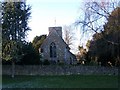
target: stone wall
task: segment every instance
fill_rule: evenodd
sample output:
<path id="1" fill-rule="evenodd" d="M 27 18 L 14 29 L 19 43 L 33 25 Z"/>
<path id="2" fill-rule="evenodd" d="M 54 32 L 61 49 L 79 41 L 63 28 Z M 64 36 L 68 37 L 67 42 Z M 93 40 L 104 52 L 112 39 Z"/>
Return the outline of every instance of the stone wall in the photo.
<path id="1" fill-rule="evenodd" d="M 22 66 L 19 65 L 15 66 L 15 75 L 68 75 L 73 74 L 88 75 L 92 75 L 90 74 L 94 75 L 98 74 L 103 75 L 118 75 L 118 68 L 112 67 L 104 67 L 88 66 L 67 66 L 63 65 L 59 66 L 55 65 L 42 66 L 38 65 L 34 65 Z M 2 67 L 2 74 L 5 75 L 11 75 L 11 66 L 9 65 L 5 65 L 3 66 Z"/>

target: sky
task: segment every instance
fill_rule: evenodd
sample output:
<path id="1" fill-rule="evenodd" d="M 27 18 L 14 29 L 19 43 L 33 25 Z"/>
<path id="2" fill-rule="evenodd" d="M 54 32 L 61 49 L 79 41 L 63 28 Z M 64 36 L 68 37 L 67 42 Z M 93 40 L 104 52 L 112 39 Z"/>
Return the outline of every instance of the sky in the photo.
<path id="1" fill-rule="evenodd" d="M 70 25 L 74 23 L 77 18 L 78 18 L 80 14 L 79 9 L 80 5 L 82 5 L 81 2 L 83 0 L 34 0 L 36 1 L 31 0 L 27 0 L 27 5 L 28 3 L 31 7 L 32 6 L 31 12 L 31 16 L 29 20 L 29 26 L 31 29 L 32 30 L 28 32 L 27 41 L 32 41 L 35 36 L 39 36 L 44 34 L 48 34 L 48 27 L 57 26 L 61 26 L 63 27 L 65 25 Z M 74 48 L 74 52 L 76 52 L 78 46 L 80 42 L 80 37 L 79 39 L 80 34 L 80 30 L 75 30 L 76 34 L 75 36 L 77 36 L 75 42 L 76 50 Z"/>
<path id="2" fill-rule="evenodd" d="M 111 0 L 27 0 L 26 2 L 32 7 L 31 12 L 31 16 L 29 20 L 29 24 L 28 22 L 30 29 L 31 27 L 31 31 L 28 32 L 27 41 L 29 42 L 33 40 L 35 36 L 39 36 L 45 34 L 49 35 L 48 34 L 48 27 L 58 26 L 62 26 L 63 27 L 65 25 L 73 25 L 78 18 L 83 16 L 82 11 L 81 13 L 81 8 L 84 9 L 83 4 L 84 6 L 84 2 L 99 1 L 108 2 Z M 79 26 L 78 28 L 74 30 L 76 38 L 75 36 L 75 39 L 74 46 L 72 50 L 73 53 L 76 53 L 78 48 L 78 45 L 82 45 L 81 44 L 85 46 L 85 45 L 89 38 L 90 39 L 92 34 L 90 33 L 81 40 L 81 37 L 84 37 L 81 35 L 81 31 Z"/>
<path id="3" fill-rule="evenodd" d="M 29 43 L 30 42 L 34 39 L 35 36 L 39 36 L 45 34 L 49 35 L 48 34 L 48 27 L 59 26 L 70 25 L 74 23 L 80 16 L 82 16 L 81 8 L 81 6 L 83 10 L 84 9 L 83 4 L 84 6 L 84 2 L 98 1 L 102 1 L 107 2 L 111 0 L 26 0 L 27 4 L 31 6 L 32 7 L 31 12 L 31 16 L 29 20 L 29 22 L 28 24 L 31 29 L 31 31 L 29 31 L 26 39 Z M 81 35 L 81 31 L 79 26 L 78 28 L 74 30 L 76 38 L 72 52 L 75 53 L 77 52 L 78 46 L 78 45 L 82 45 L 81 44 L 85 46 L 86 43 L 89 38 L 90 40 L 91 34 L 87 35 L 87 37 L 83 38 L 81 42 L 81 37 L 84 37 Z M 118 1 L 120 0 L 116 0 L 114 1 Z M 120 6 L 120 1 L 119 4 Z M 14 0 L 16 1 L 18 0 Z"/>

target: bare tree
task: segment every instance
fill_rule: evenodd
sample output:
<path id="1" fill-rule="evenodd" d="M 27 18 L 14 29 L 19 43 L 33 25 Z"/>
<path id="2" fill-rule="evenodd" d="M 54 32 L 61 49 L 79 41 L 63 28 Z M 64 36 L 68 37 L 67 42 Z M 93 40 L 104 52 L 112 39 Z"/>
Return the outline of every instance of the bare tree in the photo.
<path id="1" fill-rule="evenodd" d="M 104 1 L 105 0 L 98 1 L 100 0 L 96 1 L 95 0 L 93 1 L 87 1 L 84 3 L 84 7 L 82 8 L 83 12 L 82 18 L 81 16 L 75 23 L 77 26 L 81 26 L 82 28 L 83 33 L 87 33 L 85 32 L 96 34 L 94 33 L 98 33 L 104 31 L 104 26 L 108 21 L 109 16 L 110 16 L 112 11 L 117 7 L 118 3 L 118 1 L 116 0 L 112 1 L 114 0 L 110 0 Z M 116 44 L 117 46 L 117 43 L 104 39 L 105 40 L 110 43 L 112 44 Z"/>
<path id="2" fill-rule="evenodd" d="M 81 17 L 77 20 L 75 24 L 82 27 L 83 34 L 87 32 L 88 33 L 94 33 L 91 35 L 97 35 L 97 38 L 101 38 L 102 36 L 102 39 L 100 43 L 97 45 L 101 44 L 103 45 L 99 51 L 100 53 L 100 50 L 103 55 L 107 54 L 107 52 L 103 51 L 103 47 L 104 47 L 104 50 L 108 51 L 108 45 L 109 44 L 110 44 L 109 46 L 112 46 L 112 48 L 110 48 L 111 53 L 114 55 L 115 55 L 115 51 L 116 53 L 119 61 L 119 50 L 120 50 L 119 48 L 120 44 L 119 37 L 119 33 L 114 34 L 115 32 L 119 32 L 120 30 L 119 23 L 120 25 L 119 20 L 120 15 L 119 13 L 119 9 L 120 7 L 118 5 L 118 0 L 103 0 L 99 1 L 95 0 L 90 2 L 85 2 L 84 7 L 82 10 L 83 10 L 82 17 Z M 110 32 L 112 32 L 109 36 L 109 38 L 107 37 Z M 108 43 L 107 44 L 104 45 L 104 43 Z M 105 45 L 106 45 L 107 45 L 106 48 Z M 112 38 L 114 37 L 115 39 Z M 116 56 L 112 56 L 114 57 Z M 93 38 L 94 40 L 94 37 Z"/>
<path id="3" fill-rule="evenodd" d="M 75 33 L 73 31 L 73 30 L 72 26 L 66 26 L 66 25 L 63 27 L 64 39 L 66 43 L 69 47 L 73 45 L 75 39 L 75 35 L 74 37 Z"/>

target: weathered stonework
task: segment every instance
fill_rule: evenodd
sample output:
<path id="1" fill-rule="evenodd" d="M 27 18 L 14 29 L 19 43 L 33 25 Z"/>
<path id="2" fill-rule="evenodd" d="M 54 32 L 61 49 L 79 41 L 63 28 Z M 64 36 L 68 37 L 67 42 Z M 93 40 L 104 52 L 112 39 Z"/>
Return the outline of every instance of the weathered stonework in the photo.
<path id="1" fill-rule="evenodd" d="M 76 61 L 76 57 L 69 51 L 70 48 L 68 46 L 64 41 L 62 38 L 62 27 L 49 27 L 49 34 L 45 40 L 44 41 L 40 48 L 40 51 L 43 51 L 39 53 L 42 53 L 43 60 L 47 59 L 47 60 L 51 61 L 60 62 L 64 63 L 71 64 Z M 50 49 L 51 45 L 51 43 L 54 43 L 55 46 L 53 47 L 55 48 L 54 51 L 54 52 Z M 56 54 L 55 57 L 51 57 L 50 55 L 52 51 L 53 53 L 51 54 Z"/>
<path id="2" fill-rule="evenodd" d="M 71 65 L 45 65 L 47 66 L 43 65 L 42 66 L 40 65 L 27 65 L 23 66 L 19 65 L 16 65 L 15 68 L 15 75 L 119 75 L 119 68 L 113 67 L 107 67 L 93 66 L 89 66 L 75 65 L 77 66 Z M 11 65 L 3 65 L 2 68 L 2 75 L 12 75 L 12 71 L 11 73 L 12 68 Z"/>

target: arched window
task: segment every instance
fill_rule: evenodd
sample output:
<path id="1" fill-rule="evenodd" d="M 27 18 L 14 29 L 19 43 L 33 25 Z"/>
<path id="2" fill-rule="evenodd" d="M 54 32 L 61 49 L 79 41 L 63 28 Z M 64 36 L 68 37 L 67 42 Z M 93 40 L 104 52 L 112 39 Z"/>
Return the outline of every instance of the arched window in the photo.
<path id="1" fill-rule="evenodd" d="M 50 45 L 50 56 L 51 58 L 55 58 L 56 56 L 56 46 L 54 42 L 53 41 Z"/>

